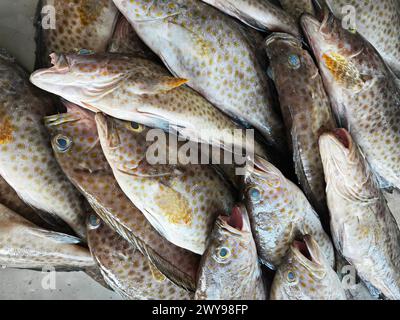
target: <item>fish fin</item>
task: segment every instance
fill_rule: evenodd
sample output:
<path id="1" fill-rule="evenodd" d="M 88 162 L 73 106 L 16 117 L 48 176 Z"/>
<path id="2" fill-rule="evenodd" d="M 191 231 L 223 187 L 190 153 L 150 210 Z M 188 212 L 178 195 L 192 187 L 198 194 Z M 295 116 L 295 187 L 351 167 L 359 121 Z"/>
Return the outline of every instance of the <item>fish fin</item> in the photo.
<path id="1" fill-rule="evenodd" d="M 187 83 L 189 81 L 186 79 L 167 76 L 153 77 L 146 77 L 141 74 L 140 78 L 134 77 L 129 80 L 131 84 L 128 91 L 136 95 L 153 94 L 163 93 L 172 90 L 181 86 Z"/>
<path id="2" fill-rule="evenodd" d="M 29 229 L 29 231 L 32 235 L 48 239 L 50 239 L 61 244 L 78 244 L 82 242 L 81 239 L 77 238 L 77 237 L 61 233 L 38 228 L 33 228 Z"/>

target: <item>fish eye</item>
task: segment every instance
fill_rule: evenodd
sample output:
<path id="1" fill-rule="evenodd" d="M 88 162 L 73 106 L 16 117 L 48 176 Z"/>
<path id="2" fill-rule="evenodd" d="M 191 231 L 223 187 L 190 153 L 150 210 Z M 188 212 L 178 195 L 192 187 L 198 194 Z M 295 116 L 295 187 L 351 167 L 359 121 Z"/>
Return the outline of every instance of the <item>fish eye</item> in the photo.
<path id="1" fill-rule="evenodd" d="M 260 190 L 254 187 L 253 187 L 248 190 L 248 195 L 252 201 L 257 202 L 261 200 L 261 194 Z"/>
<path id="2" fill-rule="evenodd" d="M 71 139 L 67 137 L 62 135 L 57 135 L 54 140 L 57 151 L 63 153 L 69 150 L 72 144 L 72 140 Z"/>
<path id="3" fill-rule="evenodd" d="M 296 274 L 294 271 L 290 270 L 287 272 L 287 276 L 286 277 L 288 282 L 292 283 L 296 282 L 297 279 Z"/>
<path id="4" fill-rule="evenodd" d="M 299 69 L 301 65 L 300 57 L 299 56 L 295 54 L 291 54 L 290 56 L 289 54 L 288 60 L 289 66 L 293 68 L 294 69 Z"/>
<path id="5" fill-rule="evenodd" d="M 227 247 L 221 247 L 217 249 L 217 254 L 219 259 L 224 260 L 228 259 L 231 255 L 231 250 Z"/>
<path id="6" fill-rule="evenodd" d="M 126 127 L 131 131 L 139 133 L 143 131 L 145 128 L 144 126 L 136 122 L 131 121 L 131 122 L 128 123 Z"/>
<path id="7" fill-rule="evenodd" d="M 356 34 L 357 33 L 357 29 L 353 27 L 350 27 L 349 26 L 348 31 L 354 34 Z"/>
<path id="8" fill-rule="evenodd" d="M 89 217 L 88 221 L 89 223 L 89 227 L 92 229 L 96 229 L 100 226 L 101 222 L 100 218 L 96 215 L 95 214 L 91 214 Z"/>

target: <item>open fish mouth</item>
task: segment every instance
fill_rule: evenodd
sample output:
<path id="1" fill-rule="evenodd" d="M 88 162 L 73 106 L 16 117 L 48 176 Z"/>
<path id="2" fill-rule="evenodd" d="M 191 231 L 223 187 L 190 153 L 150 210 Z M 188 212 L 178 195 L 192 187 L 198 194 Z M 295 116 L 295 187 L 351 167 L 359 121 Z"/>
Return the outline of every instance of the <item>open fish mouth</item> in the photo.
<path id="1" fill-rule="evenodd" d="M 283 33 L 272 33 L 265 41 L 265 46 L 267 46 L 267 47 L 271 44 L 276 41 L 283 41 L 288 42 L 297 47 L 300 47 L 301 49 L 302 44 L 300 40 L 300 39 L 289 34 Z"/>
<path id="2" fill-rule="evenodd" d="M 317 272 L 322 274 L 319 275 L 323 276 L 325 273 L 323 270 L 324 259 L 321 252 L 320 248 L 316 241 L 309 235 L 304 235 L 302 238 L 294 241 L 291 248 L 295 255 L 299 260 L 306 268 Z"/>

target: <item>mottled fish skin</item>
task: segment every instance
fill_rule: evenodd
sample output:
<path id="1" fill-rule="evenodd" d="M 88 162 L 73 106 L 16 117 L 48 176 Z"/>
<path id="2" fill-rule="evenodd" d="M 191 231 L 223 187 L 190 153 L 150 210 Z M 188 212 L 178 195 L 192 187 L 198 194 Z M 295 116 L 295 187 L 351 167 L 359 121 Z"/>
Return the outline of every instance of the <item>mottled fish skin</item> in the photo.
<path id="1" fill-rule="evenodd" d="M 312 15 L 315 15 L 315 9 L 313 3 L 314 0 L 295 0 L 297 1 L 289 0 L 279 0 L 280 3 L 284 10 L 297 20 L 299 20 L 302 14 L 304 13 L 308 13 Z"/>
<path id="2" fill-rule="evenodd" d="M 262 147 L 253 142 L 245 145 L 242 137 L 238 135 L 236 130 L 243 130 L 227 116 L 217 109 L 199 94 L 188 87 L 183 86 L 188 80 L 172 77 L 165 68 L 152 61 L 132 56 L 107 53 L 109 54 L 69 55 L 52 55 L 54 67 L 47 69 L 38 70 L 31 75 L 31 82 L 40 88 L 60 96 L 70 101 L 93 111 L 100 111 L 116 118 L 139 123 L 151 127 L 175 132 L 196 142 L 209 143 L 222 148 L 241 151 L 245 146 L 250 155 L 255 148 L 258 154 L 263 154 Z"/>
<path id="3" fill-rule="evenodd" d="M 79 193 L 63 174 L 53 154 L 48 133 L 43 123 L 43 117 L 54 112 L 51 102 L 31 85 L 26 74 L 12 61 L 0 57 L 0 174 L 27 204 L 37 209 L 47 213 L 49 221 L 62 220 L 67 224 L 81 237 L 86 236 L 84 210 L 82 200 Z"/>
<path id="4" fill-rule="evenodd" d="M 277 6 L 268 1 L 262 0 L 201 0 L 217 8 L 223 12 L 232 16 L 240 20 L 244 23 L 256 29 L 264 31 L 283 32 L 298 36 L 300 35 L 299 29 L 296 23 L 287 13 Z"/>
<path id="5" fill-rule="evenodd" d="M 257 250 L 252 235 L 249 221 L 247 213 L 243 206 L 235 206 L 230 217 L 222 215 L 218 217 L 208 243 L 207 249 L 202 258 L 198 278 L 198 282 L 195 297 L 196 300 L 266 300 L 266 290 L 257 256 Z"/>
<path id="6" fill-rule="evenodd" d="M 336 248 L 349 263 L 355 266 L 361 278 L 370 283 L 384 294 L 387 298 L 399 300 L 400 296 L 400 230 L 382 195 L 373 176 L 349 133 L 343 129 L 338 129 L 333 132 L 322 135 L 320 139 L 320 150 L 324 167 L 327 189 L 328 206 L 331 214 L 331 230 Z"/>
<path id="7" fill-rule="evenodd" d="M 317 242 L 310 235 L 305 235 L 302 241 L 295 240 L 291 246 L 287 255 L 278 269 L 273 282 L 270 295 L 270 300 L 346 300 L 346 295 L 341 283 L 337 275 L 324 256 Z"/>
<path id="8" fill-rule="evenodd" d="M 397 84 L 395 78 L 375 49 L 357 33 L 352 33 L 342 28 L 341 23 L 330 13 L 326 13 L 322 23 L 308 15 L 302 15 L 302 26 L 311 45 L 319 65 L 326 89 L 331 101 L 333 110 L 341 126 L 347 129 L 361 148 L 363 153 L 374 171 L 382 180 L 382 187 L 393 186 L 400 189 L 400 88 Z"/>
<path id="9" fill-rule="evenodd" d="M 101 221 L 97 216 L 93 215 L 88 218 L 88 244 L 91 252 L 107 284 L 116 292 L 120 294 L 123 298 L 131 300 L 188 300 L 192 299 L 193 294 L 186 290 L 176 285 L 163 275 L 140 251 L 134 244 L 127 241 Z"/>
<path id="10" fill-rule="evenodd" d="M 149 1 L 142 0 L 138 1 L 114 0 L 115 4 L 130 22 L 143 41 L 158 55 L 173 74 L 181 78 L 188 79 L 188 85 L 198 92 L 215 106 L 245 125 L 255 127 L 271 145 L 282 150 L 286 150 L 282 121 L 274 109 L 273 102 L 266 73 L 258 59 L 254 41 L 248 36 L 248 32 L 233 19 L 209 5 L 197 0 Z"/>
<path id="11" fill-rule="evenodd" d="M 84 49 L 96 52 L 105 52 L 112 36 L 119 13 L 112 0 L 39 0 L 38 10 L 39 14 L 43 10 L 40 19 L 37 23 L 37 38 L 38 43 L 36 68 L 50 66 L 50 62 L 49 55 L 54 52 L 72 53 Z M 54 10 L 55 16 L 55 28 L 48 28 L 47 24 Z M 47 23 L 44 27 L 42 22 Z"/>
<path id="12" fill-rule="evenodd" d="M 151 225 L 144 216 L 132 203 L 122 191 L 114 177 L 112 170 L 107 161 L 101 148 L 94 114 L 70 103 L 65 103 L 68 113 L 47 117 L 45 121 L 51 136 L 53 148 L 57 159 L 64 172 L 86 198 L 96 212 L 110 227 L 121 235 L 126 240 L 136 247 L 167 277 L 183 287 L 195 290 L 195 280 L 199 262 L 199 256 L 174 245 L 162 237 Z M 59 148 L 65 140 L 67 147 Z"/>
<path id="13" fill-rule="evenodd" d="M 319 136 L 324 132 L 336 128 L 335 120 L 331 110 L 331 106 L 318 70 L 309 52 L 303 49 L 301 41 L 287 34 L 277 33 L 271 35 L 266 41 L 266 48 L 273 74 L 274 81 L 278 92 L 281 109 L 284 116 L 288 137 L 291 142 L 296 174 L 301 186 L 309 200 L 320 216 L 324 226 L 329 227 L 329 215 L 326 204 L 325 185 L 324 175 L 318 147 Z"/>
<path id="14" fill-rule="evenodd" d="M 280 264 L 287 253 L 294 239 L 298 236 L 308 234 L 312 235 L 317 241 L 331 266 L 334 266 L 334 253 L 333 246 L 328 236 L 324 231 L 318 216 L 300 189 L 283 175 L 278 169 L 264 159 L 258 158 L 255 162 L 255 167 L 248 166 L 247 172 L 244 178 L 244 188 L 243 193 L 259 255 L 261 262 L 271 269 L 276 269 Z"/>
<path id="15" fill-rule="evenodd" d="M 162 164 L 152 165 L 148 154 L 152 155 L 153 142 L 147 140 L 149 128 L 112 118 L 99 113 L 96 117 L 97 126 L 102 147 L 106 157 L 112 168 L 116 179 L 124 192 L 130 199 L 143 213 L 156 230 L 168 240 L 178 246 L 202 255 L 214 222 L 219 213 L 228 213 L 233 206 L 234 200 L 230 188 L 210 165 L 184 165 Z M 165 147 L 167 152 L 173 149 L 173 145 L 169 145 L 167 134 Z"/>
<path id="16" fill-rule="evenodd" d="M 0 265 L 6 266 L 12 268 L 43 269 L 43 267 L 52 267 L 62 270 L 76 270 L 83 269 L 94 266 L 94 261 L 86 248 L 77 245 L 80 241 L 78 238 L 40 228 L 4 206 L 0 204 Z"/>
<path id="17" fill-rule="evenodd" d="M 355 10 L 356 27 L 356 31 L 368 40 L 378 51 L 396 74 L 400 77 L 400 2 L 397 0 L 383 0 L 379 1 L 363 0 L 325 0 L 328 5 L 335 15 L 337 17 L 341 19 L 345 16 L 349 14 L 348 10 L 343 10 L 347 6 L 352 6 Z"/>

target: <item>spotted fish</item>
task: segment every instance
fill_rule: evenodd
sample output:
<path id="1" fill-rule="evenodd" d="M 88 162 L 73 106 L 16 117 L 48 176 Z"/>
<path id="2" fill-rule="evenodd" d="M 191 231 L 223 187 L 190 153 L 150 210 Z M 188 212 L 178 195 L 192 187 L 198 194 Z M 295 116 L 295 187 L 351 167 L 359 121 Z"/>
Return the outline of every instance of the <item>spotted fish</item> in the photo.
<path id="1" fill-rule="evenodd" d="M 85 226 L 85 214 L 82 201 L 79 193 L 64 175 L 57 162 L 54 158 L 47 131 L 43 123 L 43 117 L 54 112 L 51 102 L 30 84 L 27 76 L 12 60 L 0 57 L 0 174 L 27 204 L 43 212 L 48 213 L 46 218 L 57 223 L 60 219 L 70 226 L 79 236 L 84 237 L 86 233 Z"/>
<path id="2" fill-rule="evenodd" d="M 320 148 L 327 185 L 327 196 L 331 217 L 331 229 L 335 246 L 345 259 L 357 269 L 360 278 L 370 283 L 384 294 L 387 298 L 398 300 L 400 296 L 400 230 L 381 193 L 375 180 L 351 136 L 345 129 L 338 129 L 320 136 Z"/>
<path id="3" fill-rule="evenodd" d="M 40 228 L 4 206 L 0 204 L 0 265 L 12 268 L 41 269 L 44 267 L 52 267 L 62 270 L 76 270 L 83 269 L 94 266 L 94 261 L 87 249 L 78 245 L 80 240 L 72 236 L 50 231 Z"/>
<path id="4" fill-rule="evenodd" d="M 155 1 L 136 1 L 114 0 L 115 4 L 130 22 L 140 37 L 163 61 L 172 73 L 181 78 L 188 79 L 187 84 L 198 92 L 214 105 L 243 124 L 258 129 L 272 146 L 285 150 L 286 144 L 284 137 L 282 122 L 273 107 L 273 103 L 265 70 L 259 61 L 254 40 L 248 36 L 248 32 L 233 19 L 201 1 L 193 0 Z"/>
<path id="5" fill-rule="evenodd" d="M 124 298 L 132 300 L 190 300 L 193 294 L 179 287 L 165 277 L 140 251 L 136 246 L 124 239 L 101 221 L 97 216 L 93 215 L 88 218 L 88 243 L 92 254 L 107 284 Z"/>
<path id="6" fill-rule="evenodd" d="M 331 110 L 331 106 L 318 70 L 309 52 L 303 49 L 301 41 L 287 34 L 277 33 L 271 35 L 266 41 L 266 47 L 274 80 L 279 96 L 280 105 L 285 121 L 289 139 L 291 141 L 296 173 L 301 186 L 309 200 L 320 216 L 325 226 L 329 227 L 329 215 L 326 204 L 324 175 L 318 147 L 318 140 L 321 133 L 336 128 L 335 120 Z"/>
<path id="7" fill-rule="evenodd" d="M 305 235 L 303 239 L 294 241 L 286 257 L 278 269 L 272 284 L 270 299 L 273 300 L 346 300 L 346 295 L 341 283 L 337 275 L 324 256 L 317 242 L 310 235 Z"/>
<path id="8" fill-rule="evenodd" d="M 334 252 L 332 244 L 328 236 L 324 231 L 318 216 L 300 189 L 283 175 L 278 169 L 268 162 L 260 158 L 255 160 L 255 166 L 248 166 L 246 175 L 244 177 L 244 187 L 243 194 L 249 215 L 254 237 L 258 248 L 258 252 L 261 262 L 270 268 L 275 269 L 279 266 L 289 250 L 291 244 L 296 237 L 307 234 L 312 235 L 318 243 L 329 264 L 334 267 Z"/>
<path id="9" fill-rule="evenodd" d="M 130 199 L 143 213 L 156 230 L 168 240 L 178 246 L 199 254 L 203 253 L 214 222 L 219 213 L 228 213 L 233 205 L 234 200 L 230 188 L 210 165 L 200 165 L 190 164 L 186 165 L 172 164 L 169 156 L 173 151 L 174 145 L 169 143 L 169 137 L 159 130 L 155 131 L 140 125 L 111 118 L 100 113 L 95 116 L 102 148 L 108 161 L 121 188 Z M 153 133 L 160 137 L 156 139 L 166 139 L 166 143 L 160 142 L 155 144 L 149 138 Z M 166 152 L 168 157 L 164 159 L 156 156 Z"/>
<path id="10" fill-rule="evenodd" d="M 139 250 L 164 274 L 174 282 L 186 288 L 195 289 L 195 279 L 199 262 L 198 256 L 174 245 L 162 237 L 151 225 L 140 211 L 134 206 L 123 192 L 114 178 L 112 170 L 103 154 L 99 140 L 94 114 L 70 103 L 65 103 L 68 112 L 47 117 L 45 121 L 51 136 L 53 148 L 57 159 L 64 172 L 86 198 L 96 212 L 108 225 Z"/>
<path id="11" fill-rule="evenodd" d="M 36 68 L 50 65 L 49 55 L 54 52 L 60 52 L 69 53 L 78 51 L 84 49 L 99 52 L 105 52 L 113 33 L 118 16 L 118 11 L 111 0 L 40 0 L 38 6 L 39 20 L 37 23 L 37 38 L 38 42 L 37 51 L 37 57 Z"/>
<path id="12" fill-rule="evenodd" d="M 300 18 L 303 13 L 308 13 L 312 15 L 315 15 L 315 9 L 313 4 L 313 0 L 295 0 L 297 1 L 289 0 L 279 0 L 280 3 L 286 12 L 287 12 L 292 16 L 297 19 L 301 19 Z"/>
<path id="13" fill-rule="evenodd" d="M 261 271 L 257 258 L 257 250 L 252 235 L 249 220 L 245 208 L 241 206 L 235 206 L 230 217 L 222 215 L 217 220 L 201 262 L 195 299 L 200 300 L 266 300 L 266 290 Z"/>
<path id="14" fill-rule="evenodd" d="M 373 46 L 363 39 L 359 34 L 351 32 L 342 28 L 341 22 L 330 13 L 326 12 L 322 23 L 307 14 L 302 17 L 302 26 L 316 56 L 325 85 L 332 104 L 333 110 L 340 123 L 340 127 L 344 127 L 350 132 L 374 171 L 380 178 L 382 187 L 393 186 L 400 189 L 400 88 L 397 84 L 395 78 Z"/>
<path id="15" fill-rule="evenodd" d="M 299 36 L 300 34 L 299 29 L 295 21 L 283 10 L 269 1 L 261 0 L 201 0 L 236 18 L 248 25 L 259 30 L 266 31 L 283 32 Z"/>
<path id="16" fill-rule="evenodd" d="M 352 32 L 358 32 L 364 37 L 375 47 L 390 66 L 395 73 L 400 77 L 400 2 L 397 0 L 383 0 L 379 1 L 365 0 L 355 0 L 351 1 L 345 0 L 325 0 L 329 7 L 338 18 L 343 19 L 354 18 L 355 25 L 350 27 Z"/>

